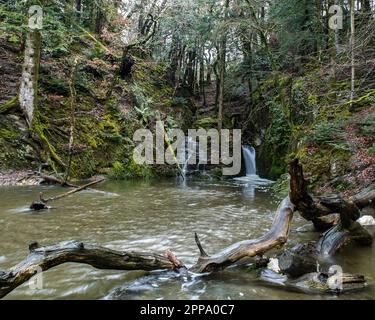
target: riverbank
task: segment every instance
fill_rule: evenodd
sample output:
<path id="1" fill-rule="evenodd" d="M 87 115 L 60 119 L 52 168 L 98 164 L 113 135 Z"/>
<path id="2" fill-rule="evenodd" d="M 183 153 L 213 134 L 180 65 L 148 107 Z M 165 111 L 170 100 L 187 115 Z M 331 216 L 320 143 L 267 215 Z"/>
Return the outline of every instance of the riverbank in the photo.
<path id="1" fill-rule="evenodd" d="M 0 172 L 0 186 L 36 186 L 41 184 L 41 183 L 44 179 L 39 176 L 35 175 L 34 171 L 28 170 L 24 171 L 26 170 L 15 171 L 9 170 L 10 171 Z"/>

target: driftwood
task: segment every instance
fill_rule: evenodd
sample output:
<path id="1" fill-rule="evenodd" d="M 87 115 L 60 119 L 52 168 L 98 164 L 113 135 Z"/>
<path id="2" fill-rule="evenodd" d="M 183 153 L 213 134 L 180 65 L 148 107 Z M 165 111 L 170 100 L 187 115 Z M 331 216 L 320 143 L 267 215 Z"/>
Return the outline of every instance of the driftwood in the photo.
<path id="1" fill-rule="evenodd" d="M 289 169 L 290 179 L 290 200 L 295 206 L 295 208 L 301 215 L 305 219 L 312 222 L 317 230 L 322 231 L 328 230 L 334 224 L 338 222 L 338 213 L 341 219 L 347 216 L 350 220 L 354 220 L 358 219 L 360 214 L 359 210 L 374 203 L 375 201 L 375 189 L 368 189 L 346 200 L 342 199 L 339 195 L 334 195 L 326 197 L 313 197 L 308 193 L 306 180 L 304 179 L 302 166 L 299 164 L 299 160 L 297 158 L 291 162 Z"/>
<path id="2" fill-rule="evenodd" d="M 356 221 L 352 221 L 352 223 L 347 227 L 343 227 L 342 224 L 339 224 L 326 231 L 319 240 L 317 244 L 317 249 L 321 254 L 326 255 L 333 255 L 341 248 L 351 243 L 355 243 L 364 246 L 371 245 L 373 241 L 372 235 Z"/>
<path id="3" fill-rule="evenodd" d="M 367 285 L 365 278 L 361 275 L 344 273 L 340 275 L 335 273 L 323 272 L 311 272 L 295 279 L 292 279 L 285 275 L 280 274 L 268 269 L 263 269 L 260 273 L 260 280 L 269 284 L 270 285 L 283 288 L 289 290 L 301 292 L 309 294 L 335 294 L 364 289 Z"/>
<path id="4" fill-rule="evenodd" d="M 15 266 L 8 270 L 0 270 L 0 298 L 1 298 L 28 280 L 40 271 L 44 271 L 61 264 L 69 262 L 85 263 L 99 269 L 130 270 L 142 270 L 175 269 L 175 261 L 171 261 L 165 256 L 152 253 L 147 253 L 128 251 L 117 251 L 102 247 L 77 241 L 70 241 L 68 242 L 62 242 L 53 246 L 39 248 L 38 243 L 32 243 L 29 247 L 30 253 L 24 260 Z"/>
<path id="5" fill-rule="evenodd" d="M 30 209 L 38 211 L 39 210 L 48 209 L 47 203 L 53 201 L 63 198 L 83 190 L 86 189 L 91 186 L 99 183 L 103 181 L 104 181 L 104 179 L 101 179 L 94 181 L 74 189 L 62 194 L 52 197 L 45 199 L 44 200 L 43 195 L 41 192 L 39 196 L 39 201 L 35 201 L 30 205 Z"/>
<path id="6" fill-rule="evenodd" d="M 297 158 L 290 163 L 290 198 L 296 209 L 307 220 L 312 221 L 317 230 L 327 230 L 318 242 L 317 247 L 318 252 L 325 255 L 332 255 L 339 249 L 345 245 L 353 241 L 362 245 L 368 245 L 372 244 L 373 239 L 369 232 L 365 229 L 356 221 L 360 216 L 360 209 L 372 204 L 375 198 L 375 190 L 368 189 L 346 200 L 338 195 L 333 195 L 325 197 L 318 197 L 314 198 L 307 193 L 306 182 L 303 175 L 303 170 Z M 328 220 L 323 220 L 322 217 L 326 216 L 338 215 L 339 219 L 330 220 L 331 223 L 327 223 Z"/>

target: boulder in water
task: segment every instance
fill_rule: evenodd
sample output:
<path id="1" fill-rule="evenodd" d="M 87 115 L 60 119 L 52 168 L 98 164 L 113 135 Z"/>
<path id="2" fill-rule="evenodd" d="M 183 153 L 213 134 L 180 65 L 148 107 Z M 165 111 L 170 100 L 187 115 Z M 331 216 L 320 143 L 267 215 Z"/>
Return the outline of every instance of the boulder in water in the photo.
<path id="1" fill-rule="evenodd" d="M 363 226 L 375 225 L 375 218 L 371 216 L 367 215 L 361 217 L 356 221 L 359 223 Z"/>

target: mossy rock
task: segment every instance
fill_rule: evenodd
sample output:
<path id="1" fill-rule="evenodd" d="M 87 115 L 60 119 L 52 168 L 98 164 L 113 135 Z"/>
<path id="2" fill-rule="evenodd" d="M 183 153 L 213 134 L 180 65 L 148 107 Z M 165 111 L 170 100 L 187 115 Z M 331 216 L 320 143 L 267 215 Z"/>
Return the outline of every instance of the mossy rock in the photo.
<path id="1" fill-rule="evenodd" d="M 218 123 L 216 119 L 209 117 L 205 117 L 207 118 L 202 118 L 197 120 L 193 125 L 193 127 L 198 129 L 199 128 L 205 129 L 207 130 L 216 127 Z"/>
<path id="2" fill-rule="evenodd" d="M 112 179 L 119 180 L 130 179 L 141 178 L 145 179 L 152 177 L 152 171 L 149 165 L 142 165 L 135 163 L 133 159 L 132 159 L 126 164 L 124 164 L 119 161 L 115 161 L 112 166 L 111 170 L 109 171 L 108 176 Z"/>

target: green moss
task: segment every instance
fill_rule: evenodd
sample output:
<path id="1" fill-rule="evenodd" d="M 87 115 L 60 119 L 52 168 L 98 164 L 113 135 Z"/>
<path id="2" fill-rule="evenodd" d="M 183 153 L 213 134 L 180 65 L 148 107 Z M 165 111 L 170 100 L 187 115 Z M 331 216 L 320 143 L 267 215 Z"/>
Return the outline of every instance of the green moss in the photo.
<path id="1" fill-rule="evenodd" d="M 371 155 L 375 155 L 375 143 L 373 143 L 371 147 L 368 149 L 368 153 Z"/>
<path id="2" fill-rule="evenodd" d="M 0 115 L 0 169 L 9 169 L 28 168 L 30 165 L 30 157 L 33 157 L 32 149 L 20 139 L 22 135 L 13 118 L 9 118 L 5 116 Z M 18 120 L 22 122 L 22 119 Z M 26 123 L 22 124 L 26 126 Z"/>
<path id="3" fill-rule="evenodd" d="M 209 129 L 214 127 L 217 126 L 217 119 L 216 119 L 209 117 L 205 117 L 207 118 L 202 118 L 197 120 L 193 125 L 193 127 L 199 129 L 197 128 Z"/>
<path id="4" fill-rule="evenodd" d="M 16 96 L 14 97 L 5 103 L 1 105 L 0 106 L 0 114 L 2 114 L 6 113 L 15 107 L 18 106 L 18 96 Z"/>
<path id="5" fill-rule="evenodd" d="M 112 166 L 111 170 L 109 172 L 108 176 L 112 179 L 121 180 L 125 179 L 146 178 L 150 178 L 152 175 L 152 171 L 150 167 L 146 165 L 140 165 L 134 162 L 134 161 L 131 157 L 131 159 L 128 163 L 124 165 L 124 164 L 118 161 L 115 161 Z"/>
<path id="6" fill-rule="evenodd" d="M 280 176 L 280 177 L 272 186 L 272 191 L 283 197 L 287 196 L 289 191 L 289 181 L 287 173 Z"/>
<path id="7" fill-rule="evenodd" d="M 318 103 L 318 98 L 316 94 L 309 94 L 307 100 L 310 106 L 311 105 L 317 105 Z"/>
<path id="8" fill-rule="evenodd" d="M 222 168 L 216 167 L 215 168 L 211 170 L 212 177 L 216 178 L 217 179 L 221 179 L 223 177 Z"/>
<path id="9" fill-rule="evenodd" d="M 9 141 L 9 142 L 13 142 L 19 137 L 20 133 L 10 122 L 4 122 L 0 127 L 0 136 L 1 138 Z"/>
<path id="10" fill-rule="evenodd" d="M 46 152 L 49 153 L 50 157 L 60 165 L 60 166 L 65 167 L 65 165 L 57 153 L 55 146 L 50 142 L 45 133 L 45 130 L 47 130 L 46 124 L 42 124 L 38 116 L 38 113 L 36 113 L 33 120 L 32 125 L 31 131 L 34 131 L 38 136 Z"/>
<path id="11" fill-rule="evenodd" d="M 329 291 L 330 289 L 328 285 L 329 284 L 323 284 L 320 282 L 312 280 L 308 280 L 310 281 L 307 281 L 308 286 L 312 289 L 316 289 L 320 291 Z"/>
<path id="12" fill-rule="evenodd" d="M 45 77 L 41 77 L 40 82 L 43 88 L 44 89 L 49 92 L 62 95 L 67 96 L 70 94 L 69 84 L 65 80 L 56 78 Z"/>

